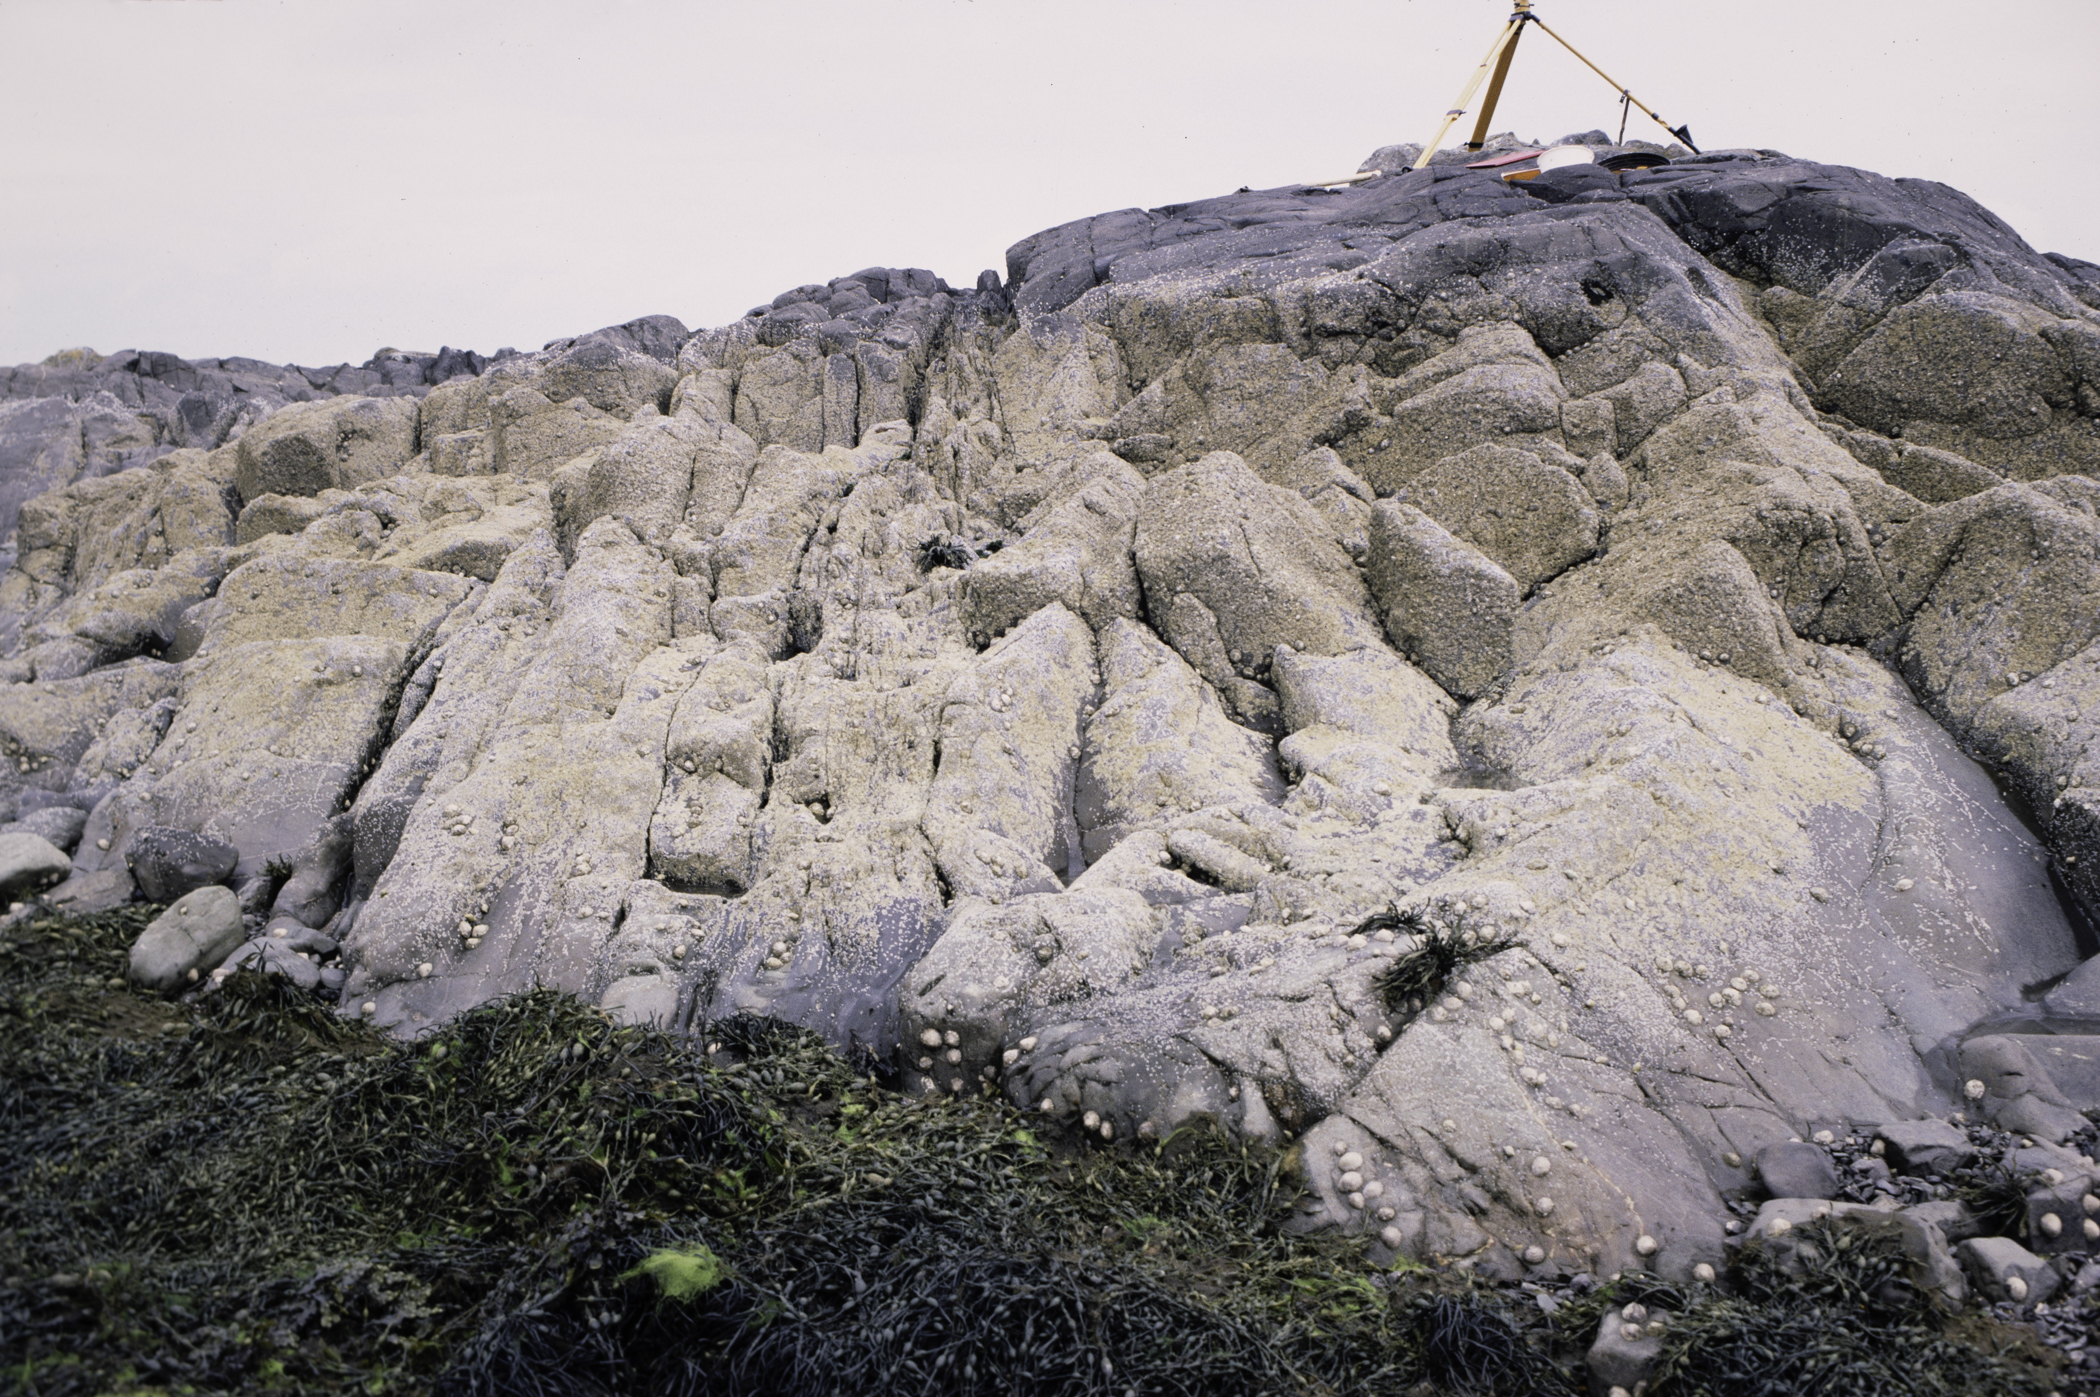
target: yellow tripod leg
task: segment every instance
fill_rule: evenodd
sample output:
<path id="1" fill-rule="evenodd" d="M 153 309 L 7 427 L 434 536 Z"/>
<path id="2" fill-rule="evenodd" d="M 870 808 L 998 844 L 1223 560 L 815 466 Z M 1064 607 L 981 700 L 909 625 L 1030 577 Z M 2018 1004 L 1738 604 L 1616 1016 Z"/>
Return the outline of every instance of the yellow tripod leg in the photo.
<path id="1" fill-rule="evenodd" d="M 1426 146 L 1412 168 L 1419 169 L 1427 165 L 1431 157 L 1440 146 L 1459 117 L 1464 114 L 1465 107 L 1521 27 L 1522 21 L 1512 20 L 1504 28 L 1454 103 L 1432 141 Z"/>
<path id="2" fill-rule="evenodd" d="M 1522 33 L 1523 23 L 1518 20 L 1497 64 L 1487 90 L 1473 136 L 1466 146 L 1467 150 L 1477 152 L 1483 148 L 1494 113 Z M 1520 14 L 1528 10 L 1528 5 L 1520 5 Z"/>

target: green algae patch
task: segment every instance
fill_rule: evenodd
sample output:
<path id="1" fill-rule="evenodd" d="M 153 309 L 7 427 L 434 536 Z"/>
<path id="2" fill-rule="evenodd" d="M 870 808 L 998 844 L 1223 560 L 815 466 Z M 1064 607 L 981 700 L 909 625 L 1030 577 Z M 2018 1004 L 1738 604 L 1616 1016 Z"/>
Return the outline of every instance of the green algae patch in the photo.
<path id="1" fill-rule="evenodd" d="M 697 1244 L 689 1247 L 661 1250 L 644 1258 L 640 1264 L 620 1277 L 623 1282 L 644 1276 L 653 1281 L 661 1297 L 681 1304 L 715 1288 L 726 1278 L 726 1268 L 710 1248 Z"/>

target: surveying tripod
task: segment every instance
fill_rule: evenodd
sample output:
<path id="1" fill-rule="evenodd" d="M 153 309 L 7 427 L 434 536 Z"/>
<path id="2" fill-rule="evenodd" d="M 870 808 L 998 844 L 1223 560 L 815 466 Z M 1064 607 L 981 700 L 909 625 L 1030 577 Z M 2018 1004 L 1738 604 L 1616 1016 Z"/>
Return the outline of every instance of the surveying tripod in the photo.
<path id="1" fill-rule="evenodd" d="M 1521 34 L 1527 24 L 1535 24 L 1620 93 L 1622 104 L 1621 141 L 1624 135 L 1624 109 L 1636 106 L 1696 154 L 1698 150 L 1686 125 L 1671 128 L 1662 116 L 1635 100 L 1628 89 L 1621 85 L 1549 27 L 1532 9 L 1533 0 L 1515 0 L 1516 8 L 1444 120 L 1434 139 L 1425 147 L 1412 168 L 1419 169 L 1427 165 L 1492 68 L 1492 75 L 1473 135 L 1465 148 L 1476 152 L 1482 149 Z"/>

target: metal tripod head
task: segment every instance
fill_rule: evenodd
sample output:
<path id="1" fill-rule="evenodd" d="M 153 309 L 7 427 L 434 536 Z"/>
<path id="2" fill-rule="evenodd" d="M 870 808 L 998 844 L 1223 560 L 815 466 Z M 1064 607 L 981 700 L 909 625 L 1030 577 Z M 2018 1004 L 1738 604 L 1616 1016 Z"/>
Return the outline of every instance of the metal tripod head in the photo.
<path id="1" fill-rule="evenodd" d="M 1636 106 L 1694 152 L 1698 152 L 1686 124 L 1673 128 L 1657 113 L 1649 108 L 1548 26 L 1532 9 L 1533 0 L 1515 0 L 1515 9 L 1449 111 L 1432 141 L 1426 145 L 1412 168 L 1420 169 L 1427 165 L 1484 80 L 1491 78 L 1471 140 L 1465 144 L 1468 151 L 1482 150 L 1521 34 L 1526 26 L 1534 24 L 1612 86 L 1626 103 Z"/>

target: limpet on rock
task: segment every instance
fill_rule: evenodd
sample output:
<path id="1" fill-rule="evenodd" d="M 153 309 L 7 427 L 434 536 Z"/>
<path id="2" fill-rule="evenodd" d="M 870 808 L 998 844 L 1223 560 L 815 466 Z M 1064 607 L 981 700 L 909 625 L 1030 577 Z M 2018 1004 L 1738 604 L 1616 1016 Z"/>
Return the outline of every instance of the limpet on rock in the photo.
<path id="1" fill-rule="evenodd" d="M 1537 1266 L 1543 1264 L 1546 1259 L 1547 1254 L 1544 1248 L 1536 1244 L 1532 1244 L 1523 1251 L 1523 1259 L 1528 1265 Z"/>
<path id="2" fill-rule="evenodd" d="M 1710 1264 L 1703 1262 L 1695 1264 L 1692 1274 L 1695 1280 L 1703 1284 L 1712 1284 L 1716 1278 L 1716 1272 Z"/>
<path id="3" fill-rule="evenodd" d="M 2019 1276 L 2013 1276 L 2008 1278 L 2005 1284 L 2005 1288 L 2008 1295 L 2014 1301 L 2024 1301 L 2030 1291 L 2027 1282 Z"/>
<path id="4" fill-rule="evenodd" d="M 1359 1169 L 1363 1163 L 1363 1158 L 1361 1154 L 1355 1151 L 1347 1151 L 1340 1156 L 1337 1162 L 1339 1167 L 1345 1171 L 1353 1171 Z"/>
<path id="5" fill-rule="evenodd" d="M 1654 1237 L 1645 1233 L 1636 1238 L 1635 1249 L 1638 1254 L 1645 1257 L 1654 1255 L 1660 1250 L 1660 1245 Z"/>
<path id="6" fill-rule="evenodd" d="M 1965 1084 L 1963 1090 L 1966 1098 L 1973 1101 L 1981 1100 L 1985 1095 L 1987 1090 L 1984 1082 L 1979 1079 L 1970 1079 Z"/>

